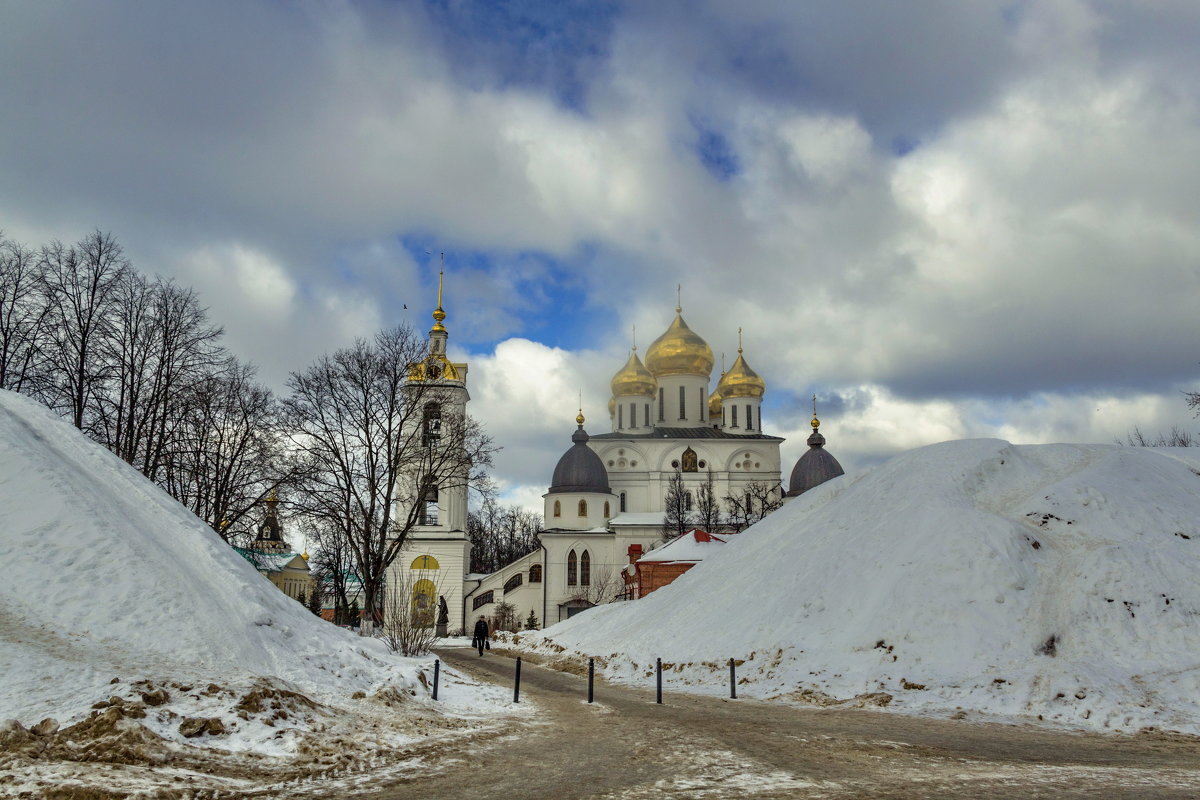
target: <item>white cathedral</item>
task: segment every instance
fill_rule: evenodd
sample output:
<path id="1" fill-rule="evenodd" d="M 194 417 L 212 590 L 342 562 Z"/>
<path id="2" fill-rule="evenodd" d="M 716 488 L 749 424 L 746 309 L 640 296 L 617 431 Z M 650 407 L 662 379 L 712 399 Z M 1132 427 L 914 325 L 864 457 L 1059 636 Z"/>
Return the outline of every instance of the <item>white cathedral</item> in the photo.
<path id="1" fill-rule="evenodd" d="M 781 483 L 780 438 L 763 432 L 760 410 L 766 387 L 762 378 L 748 365 L 739 342 L 738 357 L 710 391 L 714 361 L 712 348 L 687 325 L 678 306 L 672 323 L 646 350 L 644 363 L 634 346 L 625 365 L 611 378 L 610 432 L 588 435 L 581 410 L 568 449 L 558 461 L 544 499 L 544 526 L 540 548 L 489 575 L 469 573 L 471 545 L 467 535 L 467 488 L 461 485 L 430 495 L 438 505 L 414 527 L 388 573 L 388 585 L 411 593 L 414 612 L 441 604 L 450 630 L 469 629 L 480 615 L 491 618 L 501 601 L 514 605 L 518 623 L 532 615 L 543 628 L 597 604 L 623 598 L 623 570 L 661 542 L 669 482 L 678 472 L 691 503 L 711 472 L 716 498 L 742 497 L 753 484 L 771 488 L 777 497 L 785 491 Z M 444 405 L 453 413 L 464 414 L 468 403 L 467 364 L 450 362 L 446 356 L 447 332 L 440 290 L 430 336 L 430 362 L 438 365 L 433 375 L 421 374 L 420 380 L 437 379 Z M 842 468 L 826 450 L 814 416 L 810 448 L 793 468 L 787 496 L 794 496 L 842 472 Z M 397 518 L 404 518 L 408 509 L 397 509 Z"/>

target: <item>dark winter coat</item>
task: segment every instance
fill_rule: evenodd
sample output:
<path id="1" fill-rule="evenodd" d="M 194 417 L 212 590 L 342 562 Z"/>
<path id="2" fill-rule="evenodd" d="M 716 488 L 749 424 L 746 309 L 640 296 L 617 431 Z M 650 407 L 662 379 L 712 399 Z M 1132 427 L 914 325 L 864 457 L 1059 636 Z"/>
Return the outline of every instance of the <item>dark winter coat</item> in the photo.
<path id="1" fill-rule="evenodd" d="M 487 639 L 489 635 L 489 626 L 485 620 L 480 620 L 476 622 L 474 630 L 474 638 L 479 641 L 482 641 Z"/>

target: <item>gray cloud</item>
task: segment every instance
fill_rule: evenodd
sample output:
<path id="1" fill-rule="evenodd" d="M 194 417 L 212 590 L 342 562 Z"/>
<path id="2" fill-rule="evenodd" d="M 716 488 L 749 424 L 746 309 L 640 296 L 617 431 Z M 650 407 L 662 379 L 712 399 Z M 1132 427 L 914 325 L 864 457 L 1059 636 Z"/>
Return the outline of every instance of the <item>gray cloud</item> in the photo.
<path id="1" fill-rule="evenodd" d="M 635 323 L 645 344 L 666 326 L 681 282 L 687 318 L 718 352 L 734 353 L 740 325 L 751 362 L 777 393 L 768 408 L 780 430 L 796 432 L 784 455 L 802 450 L 808 394 L 826 394 L 848 461 L 862 462 L 931 437 L 1000 434 L 1037 441 L 1058 437 L 1106 441 L 1139 422 L 1188 423 L 1177 389 L 1195 382 L 1200 221 L 1193 194 L 1200 177 L 1199 15 L 1192 4 L 1002 3 L 812 6 L 765 3 L 637 4 L 586 26 L 564 18 L 526 59 L 494 36 L 468 59 L 472 33 L 414 5 L 140 4 L 8 4 L 0 28 L 0 228 L 33 244 L 99 227 L 115 231 L 140 267 L 197 285 L 237 351 L 258 362 L 274 383 L 316 355 L 399 320 L 425 327 L 434 278 L 399 242 L 404 235 L 489 257 L 454 273 L 456 343 L 539 335 L 537 314 L 570 289 L 585 296 L 593 327 L 569 369 L 598 409 Z M 524 401 L 491 372 L 526 381 L 502 345 L 478 354 L 479 406 L 509 449 L 502 466 L 512 487 L 534 485 L 556 457 L 562 399 L 539 398 L 534 422 L 513 425 Z M 722 138 L 739 169 L 722 181 L 697 156 L 697 119 Z"/>

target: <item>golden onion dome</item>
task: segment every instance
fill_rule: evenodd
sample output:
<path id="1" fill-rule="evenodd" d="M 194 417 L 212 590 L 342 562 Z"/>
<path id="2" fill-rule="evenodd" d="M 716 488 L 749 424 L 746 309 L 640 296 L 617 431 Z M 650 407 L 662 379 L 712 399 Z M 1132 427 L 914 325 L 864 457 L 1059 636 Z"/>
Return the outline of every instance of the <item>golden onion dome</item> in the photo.
<path id="1" fill-rule="evenodd" d="M 654 397 L 657 391 L 657 382 L 653 375 L 647 370 L 638 356 L 634 345 L 626 364 L 613 377 L 610 384 L 611 391 L 614 397 L 631 395 L 647 397 Z"/>
<path id="2" fill-rule="evenodd" d="M 651 374 L 657 378 L 670 375 L 694 375 L 708 377 L 711 373 L 714 363 L 713 353 L 709 345 L 687 326 L 681 315 L 681 309 L 677 307 L 675 319 L 664 333 L 653 342 L 647 351 L 646 366 Z"/>
<path id="3" fill-rule="evenodd" d="M 708 414 L 710 420 L 719 420 L 722 414 L 723 405 L 719 389 L 713 391 L 708 400 Z"/>
<path id="4" fill-rule="evenodd" d="M 739 347 L 739 355 L 733 365 L 718 383 L 717 391 L 723 399 L 742 397 L 761 398 L 765 392 L 765 383 L 761 377 L 748 366 Z"/>

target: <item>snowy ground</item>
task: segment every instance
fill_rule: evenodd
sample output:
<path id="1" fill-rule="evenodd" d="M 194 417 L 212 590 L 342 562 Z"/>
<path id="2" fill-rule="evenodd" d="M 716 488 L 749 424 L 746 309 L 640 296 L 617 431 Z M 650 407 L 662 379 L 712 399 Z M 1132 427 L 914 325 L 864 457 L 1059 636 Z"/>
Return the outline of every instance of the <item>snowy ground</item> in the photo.
<path id="1" fill-rule="evenodd" d="M 1071 445 L 1017 446 L 996 439 L 944 443 L 905 454 L 865 474 L 838 478 L 792 501 L 670 585 L 642 600 L 596 608 L 541 632 L 521 635 L 519 647 L 576 670 L 590 654 L 608 679 L 647 685 L 657 657 L 663 659 L 667 687 L 727 693 L 728 659 L 736 658 L 741 694 L 817 705 L 874 707 L 941 715 L 1020 718 L 1096 730 L 1135 731 L 1146 727 L 1200 734 L 1200 487 L 1200 450 Z"/>
<path id="2" fill-rule="evenodd" d="M 236 785 L 251 764 L 259 777 L 276 769 L 289 780 L 321 780 L 360 769 L 401 768 L 400 754 L 419 750 L 424 742 L 475 735 L 511 711 L 504 690 L 479 686 L 454 673 L 442 673 L 443 685 L 455 685 L 437 704 L 429 696 L 433 660 L 395 657 L 380 641 L 361 638 L 322 621 L 277 590 L 190 513 L 119 460 L 31 401 L 0 391 L 0 562 L 7 568 L 0 597 L 0 796 L 44 796 L 47 786 L 102 779 L 112 787 L 160 785 L 163 780 L 191 787 Z"/>

